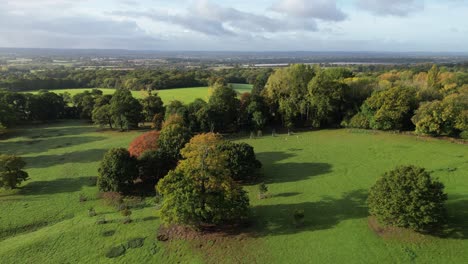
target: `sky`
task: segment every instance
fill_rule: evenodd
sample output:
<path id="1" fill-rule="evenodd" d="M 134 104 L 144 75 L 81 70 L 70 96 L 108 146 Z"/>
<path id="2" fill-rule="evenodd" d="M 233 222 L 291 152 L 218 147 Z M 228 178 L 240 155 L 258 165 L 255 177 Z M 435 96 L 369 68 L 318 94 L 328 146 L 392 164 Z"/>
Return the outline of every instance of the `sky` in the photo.
<path id="1" fill-rule="evenodd" d="M 401 52 L 410 51 L 433 52 L 468 52 L 468 0 L 222 0 L 0 0 L 0 47 L 102 49 L 163 50 L 216 51 L 380 51 Z"/>

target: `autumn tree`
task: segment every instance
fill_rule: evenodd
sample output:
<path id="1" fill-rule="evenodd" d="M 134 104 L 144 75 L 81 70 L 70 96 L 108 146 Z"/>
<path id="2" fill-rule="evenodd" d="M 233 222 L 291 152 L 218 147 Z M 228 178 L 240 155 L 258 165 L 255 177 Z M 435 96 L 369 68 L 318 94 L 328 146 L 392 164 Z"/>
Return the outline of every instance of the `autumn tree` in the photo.
<path id="1" fill-rule="evenodd" d="M 9 188 L 11 189 L 16 187 L 24 181 L 28 179 L 29 176 L 28 173 L 23 170 L 26 165 L 25 161 L 20 157 L 12 155 L 5 155 L 1 154 L 0 157 L 0 187 Z"/>
<path id="2" fill-rule="evenodd" d="M 161 217 L 164 222 L 196 226 L 200 226 L 206 224 L 214 224 L 237 223 L 244 220 L 248 217 L 249 209 L 249 200 L 245 191 L 238 185 L 234 181 L 229 175 L 229 171 L 226 167 L 227 163 L 227 155 L 217 147 L 221 140 L 218 135 L 211 133 L 194 136 L 181 152 L 183 157 L 175 170 L 171 172 L 159 182 L 157 187 L 158 191 L 163 197 L 163 203 L 161 209 Z"/>
<path id="3" fill-rule="evenodd" d="M 160 133 L 159 131 L 151 131 L 142 134 L 133 140 L 130 144 L 128 149 L 131 156 L 139 158 L 144 152 L 149 151 L 154 151 L 158 149 L 158 144 Z"/>

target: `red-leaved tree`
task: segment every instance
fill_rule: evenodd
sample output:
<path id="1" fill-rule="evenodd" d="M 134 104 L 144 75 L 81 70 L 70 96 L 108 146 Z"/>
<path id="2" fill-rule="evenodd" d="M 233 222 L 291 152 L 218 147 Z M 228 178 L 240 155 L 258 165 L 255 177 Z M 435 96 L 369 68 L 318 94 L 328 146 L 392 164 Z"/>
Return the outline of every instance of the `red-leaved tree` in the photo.
<path id="1" fill-rule="evenodd" d="M 160 135 L 160 131 L 150 131 L 139 136 L 132 141 L 129 147 L 130 156 L 131 155 L 138 158 L 140 155 L 147 151 L 153 151 L 158 149 L 158 143 L 157 143 Z"/>

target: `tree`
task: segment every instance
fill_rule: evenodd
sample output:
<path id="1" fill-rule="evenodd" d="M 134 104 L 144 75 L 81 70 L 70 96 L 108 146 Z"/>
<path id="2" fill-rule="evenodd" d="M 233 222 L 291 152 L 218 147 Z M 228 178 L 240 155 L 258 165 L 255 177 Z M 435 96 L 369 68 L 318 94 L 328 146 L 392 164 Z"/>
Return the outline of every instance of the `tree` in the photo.
<path id="1" fill-rule="evenodd" d="M 428 89 L 437 90 L 440 88 L 439 78 L 440 72 L 439 68 L 434 64 L 430 70 L 429 71 L 427 77 L 427 87 Z"/>
<path id="2" fill-rule="evenodd" d="M 232 87 L 224 85 L 216 85 L 212 87 L 213 92 L 208 102 L 208 115 L 214 131 L 235 131 L 237 128 L 237 119 L 239 115 L 240 103 L 236 92 Z"/>
<path id="3" fill-rule="evenodd" d="M 184 125 L 180 123 L 182 119 L 176 115 L 169 118 L 164 124 L 159 137 L 158 143 L 159 149 L 167 155 L 170 159 L 171 163 L 175 165 L 180 158 L 181 158 L 180 151 L 190 139 L 190 132 Z"/>
<path id="4" fill-rule="evenodd" d="M 133 182 L 138 176 L 137 159 L 131 156 L 127 149 L 121 148 L 115 148 L 108 151 L 101 162 L 98 171 L 98 179 L 97 184 L 100 191 L 109 192 L 127 192 L 133 183 Z"/>
<path id="5" fill-rule="evenodd" d="M 153 186 L 169 172 L 169 170 L 173 169 L 172 162 L 166 153 L 165 153 L 160 150 L 149 150 L 151 151 L 146 151 L 141 154 L 138 158 L 139 178 L 145 182 L 149 182 L 153 184 Z"/>
<path id="6" fill-rule="evenodd" d="M 97 107 L 96 106 L 92 112 L 92 119 L 95 124 L 100 126 L 104 126 L 108 125 L 112 130 L 113 126 L 113 119 L 111 110 L 111 106 L 108 104 Z"/>
<path id="7" fill-rule="evenodd" d="M 143 112 L 144 120 L 148 122 L 151 122 L 156 114 L 160 114 L 164 115 L 164 111 L 165 111 L 162 99 L 156 94 L 151 94 L 140 101 L 143 108 Z"/>
<path id="8" fill-rule="evenodd" d="M 194 136 L 182 151 L 183 158 L 175 170 L 171 172 L 159 182 L 157 187 L 158 191 L 163 197 L 163 203 L 161 209 L 161 217 L 164 222 L 189 225 L 194 226 L 200 226 L 204 224 L 213 224 L 238 223 L 244 220 L 248 217 L 249 209 L 249 201 L 245 191 L 238 185 L 234 182 L 226 168 L 227 160 L 227 156 L 217 147 L 221 140 L 219 136 L 212 133 Z"/>
<path id="9" fill-rule="evenodd" d="M 30 118 L 33 120 L 42 121 L 46 121 L 55 120 L 61 117 L 64 112 L 65 104 L 62 97 L 54 93 L 45 91 L 40 91 L 37 95 L 33 95 L 28 98 L 29 102 L 29 106 Z"/>
<path id="10" fill-rule="evenodd" d="M 154 151 L 158 149 L 158 142 L 160 134 L 160 132 L 158 131 L 151 131 L 140 135 L 131 142 L 129 146 L 129 151 L 130 155 L 137 158 L 141 156 L 144 152 L 149 151 Z"/>
<path id="11" fill-rule="evenodd" d="M 440 227 L 446 221 L 445 207 L 444 203 L 447 199 L 447 195 L 443 191 L 445 186 L 440 182 L 431 178 L 430 174 L 422 168 L 414 166 L 400 166 L 384 174 L 371 189 L 368 199 L 369 210 L 371 215 L 375 216 L 380 223 L 387 225 L 412 229 L 418 231 L 429 231 L 434 228 Z"/>
<path id="12" fill-rule="evenodd" d="M 337 125 L 341 122 L 343 115 L 344 96 L 347 85 L 332 78 L 333 74 L 335 75 L 339 74 L 332 71 L 332 75 L 320 69 L 308 85 L 308 98 L 310 101 L 311 114 L 310 115 L 310 121 L 314 127 L 319 127 L 322 125 Z"/>
<path id="13" fill-rule="evenodd" d="M 21 157 L 1 154 L 0 157 L 0 187 L 11 188 L 15 188 L 29 177 L 28 173 L 23 170 L 26 165 L 25 161 Z"/>
<path id="14" fill-rule="evenodd" d="M 257 159 L 253 147 L 245 143 L 236 143 L 229 141 L 224 141 L 218 145 L 221 152 L 225 153 L 227 157 L 227 162 L 226 167 L 229 171 L 229 175 L 236 181 L 241 181 L 246 182 L 251 181 L 256 179 L 258 175 L 258 169 L 262 167 L 262 164 Z"/>
<path id="15" fill-rule="evenodd" d="M 372 129 L 387 130 L 394 130 L 409 129 L 413 127 L 411 119 L 417 106 L 415 91 L 409 88 L 394 87 L 387 90 L 375 92 L 366 100 L 361 109 L 363 114 L 368 117 L 370 126 Z"/>
<path id="16" fill-rule="evenodd" d="M 296 125 L 299 120 L 307 120 L 309 116 L 310 105 L 307 97 L 308 93 L 308 85 L 314 76 L 315 74 L 313 69 L 309 66 L 299 64 L 297 65 L 293 65 L 288 68 L 277 69 L 269 78 L 264 90 L 262 91 L 262 95 L 265 97 L 267 102 L 274 107 L 277 112 L 281 115 L 284 125 L 289 129 Z"/>
<path id="17" fill-rule="evenodd" d="M 142 107 L 138 100 L 134 98 L 129 90 L 123 89 L 118 89 L 114 94 L 110 102 L 110 111 L 111 111 L 114 123 L 122 130 L 126 130 L 138 127 L 138 123 L 142 120 Z"/>

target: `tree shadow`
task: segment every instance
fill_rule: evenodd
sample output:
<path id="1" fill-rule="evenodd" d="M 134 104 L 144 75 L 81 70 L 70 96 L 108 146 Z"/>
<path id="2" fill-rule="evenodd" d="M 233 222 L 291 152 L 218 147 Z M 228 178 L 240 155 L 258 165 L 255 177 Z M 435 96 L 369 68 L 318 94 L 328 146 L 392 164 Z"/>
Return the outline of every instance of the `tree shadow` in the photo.
<path id="1" fill-rule="evenodd" d="M 66 153 L 62 154 L 50 155 L 42 155 L 34 157 L 23 157 L 27 164 L 27 168 L 45 168 L 61 164 L 72 163 L 86 163 L 93 162 L 101 160 L 107 150 L 108 149 L 91 149 L 91 150 L 71 152 Z"/>
<path id="2" fill-rule="evenodd" d="M 253 228 L 258 236 L 264 236 L 292 234 L 305 231 L 312 231 L 328 229 L 332 228 L 341 222 L 346 220 L 364 218 L 368 216 L 368 210 L 366 206 L 367 191 L 361 190 L 357 190 L 345 194 L 340 198 L 324 197 L 321 201 L 315 202 L 308 202 L 293 204 L 263 205 L 254 207 L 253 212 L 255 221 Z M 304 210 L 304 223 L 299 227 L 294 224 L 294 214 L 295 210 Z"/>
<path id="3" fill-rule="evenodd" d="M 296 196 L 302 194 L 298 192 L 288 192 L 286 193 L 275 194 L 271 195 L 272 198 L 283 197 L 291 197 Z"/>
<path id="4" fill-rule="evenodd" d="M 85 144 L 102 140 L 106 139 L 106 137 L 96 136 L 91 136 L 81 137 L 63 137 L 43 139 L 39 138 L 27 140 L 17 141 L 12 141 L 4 142 L 0 141 L 0 152 L 6 154 L 11 154 L 20 155 L 38 153 L 45 152 L 51 149 L 56 149 L 63 148 Z"/>
<path id="5" fill-rule="evenodd" d="M 61 178 L 53 180 L 47 181 L 37 181 L 31 182 L 26 185 L 20 189 L 18 193 L 22 195 L 43 195 L 63 193 L 67 193 L 80 191 L 84 186 L 93 186 L 94 177 L 74 177 L 72 178 Z"/>
<path id="6" fill-rule="evenodd" d="M 298 181 L 305 180 L 311 177 L 331 172 L 332 166 L 327 163 L 309 163 L 307 162 L 303 163 L 289 162 L 279 163 L 280 161 L 288 159 L 296 156 L 295 154 L 282 152 L 263 152 L 256 155 L 258 159 L 262 162 L 265 174 L 267 175 L 265 179 L 265 183 L 278 183 Z"/>
<path id="7" fill-rule="evenodd" d="M 462 197 L 455 197 L 451 196 L 449 201 L 447 203 L 448 221 L 446 227 L 442 236 L 445 237 L 457 239 L 468 239 L 468 200 L 466 196 Z"/>

